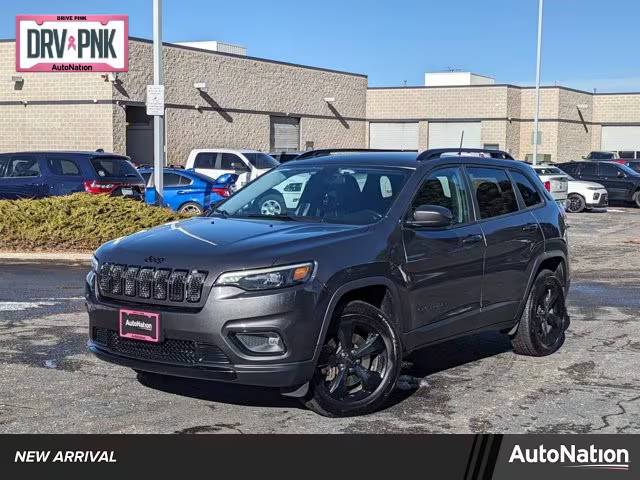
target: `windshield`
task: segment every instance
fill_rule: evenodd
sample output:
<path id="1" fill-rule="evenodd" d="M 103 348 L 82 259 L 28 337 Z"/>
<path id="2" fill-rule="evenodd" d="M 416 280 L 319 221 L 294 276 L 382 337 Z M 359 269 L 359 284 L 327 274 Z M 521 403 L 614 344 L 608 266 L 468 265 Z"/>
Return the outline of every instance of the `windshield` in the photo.
<path id="1" fill-rule="evenodd" d="M 128 177 L 137 179 L 141 178 L 138 172 L 126 158 L 116 157 L 105 157 L 101 156 L 99 157 L 95 157 L 90 160 L 99 177 L 104 178 L 124 178 Z"/>
<path id="2" fill-rule="evenodd" d="M 628 175 L 636 177 L 636 176 L 640 176 L 640 173 L 639 173 L 633 169 L 628 166 L 623 164 L 619 164 L 618 166 Z"/>
<path id="3" fill-rule="evenodd" d="M 264 153 L 242 153 L 256 169 L 268 169 L 273 168 L 279 165 L 279 162 L 271 156 Z"/>
<path id="4" fill-rule="evenodd" d="M 213 213 L 236 218 L 257 218 L 261 217 L 303 221 L 363 225 L 373 223 L 384 217 L 405 183 L 410 173 L 408 169 L 379 167 L 342 167 L 333 165 L 329 166 L 281 167 L 264 174 L 218 206 Z"/>

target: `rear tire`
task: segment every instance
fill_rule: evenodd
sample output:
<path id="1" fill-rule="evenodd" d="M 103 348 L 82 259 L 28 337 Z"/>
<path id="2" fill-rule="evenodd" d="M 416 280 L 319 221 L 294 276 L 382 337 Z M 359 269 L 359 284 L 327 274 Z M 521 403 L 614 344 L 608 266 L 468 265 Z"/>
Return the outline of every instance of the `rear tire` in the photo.
<path id="1" fill-rule="evenodd" d="M 333 323 L 327 335 L 314 376 L 309 385 L 309 391 L 303 402 L 308 408 L 321 415 L 329 417 L 337 417 L 363 415 L 376 411 L 384 404 L 394 388 L 402 365 L 402 350 L 399 338 L 392 323 L 382 311 L 366 302 L 353 301 L 348 303 Z"/>
<path id="2" fill-rule="evenodd" d="M 579 213 L 585 210 L 586 206 L 586 201 L 582 196 L 578 194 L 573 193 L 568 195 L 566 206 L 566 211 L 570 213 Z"/>
<path id="3" fill-rule="evenodd" d="M 515 335 L 511 339 L 514 352 L 518 354 L 532 356 L 544 356 L 552 354 L 561 347 L 565 339 L 565 331 L 569 324 L 569 320 L 566 309 L 564 290 L 560 280 L 556 277 L 552 271 L 546 269 L 539 272 L 530 291 L 528 299 Z"/>
<path id="4" fill-rule="evenodd" d="M 178 210 L 179 213 L 187 215 L 202 215 L 204 210 L 202 206 L 197 203 L 193 202 L 187 202 L 180 206 Z"/>

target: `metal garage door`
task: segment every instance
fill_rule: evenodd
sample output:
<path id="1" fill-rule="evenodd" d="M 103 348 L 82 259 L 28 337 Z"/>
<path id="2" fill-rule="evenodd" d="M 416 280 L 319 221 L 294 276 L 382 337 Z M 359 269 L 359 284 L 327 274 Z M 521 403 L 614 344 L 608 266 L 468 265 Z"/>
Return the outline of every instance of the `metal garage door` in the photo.
<path id="1" fill-rule="evenodd" d="M 373 122 L 370 123 L 369 142 L 370 148 L 383 149 L 393 149 L 418 150 L 418 122 L 412 122 L 382 123 Z"/>
<path id="2" fill-rule="evenodd" d="M 482 148 L 481 139 L 481 122 L 430 122 L 428 130 L 428 148 L 448 148 L 459 147 L 462 133 L 464 131 L 463 146 L 470 148 Z"/>
<path id="3" fill-rule="evenodd" d="M 271 151 L 273 152 L 300 151 L 300 119 L 291 117 L 278 117 L 272 116 L 270 119 L 271 123 L 270 130 L 270 141 Z"/>
<path id="4" fill-rule="evenodd" d="M 602 126 L 601 137 L 601 150 L 606 151 L 635 151 L 640 150 L 640 126 Z"/>

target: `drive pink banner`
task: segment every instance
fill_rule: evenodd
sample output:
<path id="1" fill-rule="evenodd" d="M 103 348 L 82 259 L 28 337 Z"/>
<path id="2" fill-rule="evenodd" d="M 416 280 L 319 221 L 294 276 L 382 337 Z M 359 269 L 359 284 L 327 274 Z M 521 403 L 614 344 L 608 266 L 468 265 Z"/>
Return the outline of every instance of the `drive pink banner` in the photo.
<path id="1" fill-rule="evenodd" d="M 128 15 L 17 15 L 16 20 L 16 71 L 59 72 L 91 71 L 96 72 L 117 72 L 128 71 Z"/>

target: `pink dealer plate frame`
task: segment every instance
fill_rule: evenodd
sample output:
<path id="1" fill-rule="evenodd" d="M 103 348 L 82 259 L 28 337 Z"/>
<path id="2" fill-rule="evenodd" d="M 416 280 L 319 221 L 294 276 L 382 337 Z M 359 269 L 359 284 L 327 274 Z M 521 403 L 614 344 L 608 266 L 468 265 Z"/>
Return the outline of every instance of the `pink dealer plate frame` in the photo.
<path id="1" fill-rule="evenodd" d="M 72 17 L 85 17 L 81 20 L 70 20 L 58 19 L 58 15 L 16 15 L 16 46 L 15 55 L 17 72 L 51 72 L 58 73 L 58 71 L 51 69 L 52 65 L 58 65 L 67 66 L 76 65 L 91 66 L 92 70 L 77 71 L 78 73 L 97 72 L 128 72 L 128 15 L 64 15 Z M 122 68 L 115 68 L 105 63 L 57 62 L 39 63 L 30 68 L 22 68 L 20 65 L 20 21 L 33 20 L 39 25 L 47 21 L 56 21 L 73 23 L 79 21 L 99 21 L 102 25 L 106 25 L 111 21 L 115 20 L 124 22 L 125 47 L 124 56 L 124 64 Z M 75 72 L 72 70 L 62 70 L 61 72 L 66 73 Z"/>
<path id="2" fill-rule="evenodd" d="M 156 343 L 158 343 L 160 335 L 159 328 L 159 314 L 155 313 L 136 311 L 125 309 L 119 309 L 119 333 L 120 337 L 146 341 Z M 123 333 L 122 327 L 123 321 L 123 314 L 132 314 L 149 318 L 155 321 L 155 328 L 156 336 L 155 338 L 147 335 L 136 334 L 132 333 Z"/>

